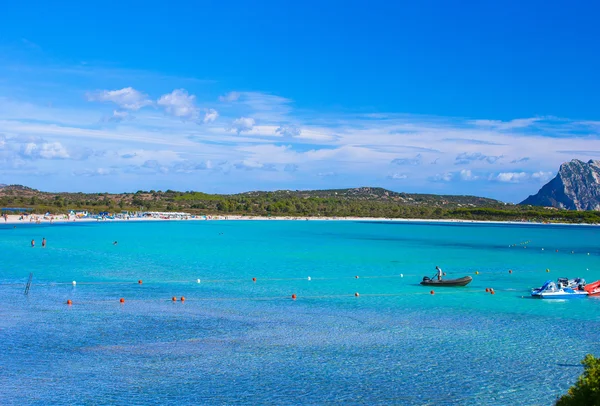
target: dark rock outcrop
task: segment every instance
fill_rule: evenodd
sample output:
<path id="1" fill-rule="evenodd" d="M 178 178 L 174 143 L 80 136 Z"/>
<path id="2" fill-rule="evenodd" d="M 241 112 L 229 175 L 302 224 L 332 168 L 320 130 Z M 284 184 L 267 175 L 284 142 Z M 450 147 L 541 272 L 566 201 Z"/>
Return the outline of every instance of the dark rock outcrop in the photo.
<path id="1" fill-rule="evenodd" d="M 574 210 L 600 210 L 600 161 L 591 159 L 588 163 L 575 159 L 562 164 L 556 177 L 541 188 L 537 194 L 530 196 L 520 204 L 524 205 L 547 206 L 565 209 Z"/>

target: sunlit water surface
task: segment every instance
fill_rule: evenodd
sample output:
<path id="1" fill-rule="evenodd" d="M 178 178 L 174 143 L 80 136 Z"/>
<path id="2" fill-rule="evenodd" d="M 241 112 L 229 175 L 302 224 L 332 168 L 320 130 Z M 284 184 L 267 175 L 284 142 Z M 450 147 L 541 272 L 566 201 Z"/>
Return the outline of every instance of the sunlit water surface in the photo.
<path id="1" fill-rule="evenodd" d="M 444 224 L 328 221 L 192 221 L 188 222 L 92 223 L 44 226 L 0 225 L 0 404 L 325 404 L 329 403 L 374 404 L 549 405 L 573 383 L 582 371 L 579 361 L 588 353 L 600 354 L 600 300 L 593 298 L 559 301 L 529 299 L 529 289 L 560 276 L 600 279 L 600 228 L 573 226 Z M 437 264 L 451 277 L 470 275 L 475 279 L 465 288 L 437 288 L 434 295 L 418 284 L 424 275 L 433 276 Z M 30 272 L 34 280 L 28 295 L 22 294 Z M 38 247 L 43 237 L 49 242 L 47 248 Z M 28 247 L 32 237 L 39 243 L 35 248 Z M 494 288 L 495 295 L 484 292 L 487 287 Z M 187 300 L 171 302 L 173 296 Z"/>

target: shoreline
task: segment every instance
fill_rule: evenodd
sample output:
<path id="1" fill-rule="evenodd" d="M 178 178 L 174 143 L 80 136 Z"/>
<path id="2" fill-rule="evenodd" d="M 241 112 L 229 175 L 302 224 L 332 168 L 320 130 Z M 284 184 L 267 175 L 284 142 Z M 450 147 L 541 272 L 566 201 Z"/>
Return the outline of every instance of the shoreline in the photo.
<path id="1" fill-rule="evenodd" d="M 540 226 L 547 225 L 576 226 L 600 226 L 600 224 L 582 223 L 547 223 L 520 221 L 476 220 L 450 219 L 425 219 L 403 218 L 347 217 L 306 217 L 284 216 L 273 216 L 269 217 L 261 216 L 244 216 L 238 215 L 224 216 L 220 215 L 212 216 L 192 216 L 181 218 L 133 217 L 125 218 L 110 218 L 80 217 L 65 215 L 44 216 L 40 215 L 30 215 L 21 219 L 22 215 L 7 215 L 6 219 L 0 217 L 0 224 L 13 225 L 65 224 L 78 223 L 113 223 L 168 221 L 344 221 L 377 222 L 420 223 L 441 223 L 464 224 L 494 224 L 525 225 L 536 225 Z"/>

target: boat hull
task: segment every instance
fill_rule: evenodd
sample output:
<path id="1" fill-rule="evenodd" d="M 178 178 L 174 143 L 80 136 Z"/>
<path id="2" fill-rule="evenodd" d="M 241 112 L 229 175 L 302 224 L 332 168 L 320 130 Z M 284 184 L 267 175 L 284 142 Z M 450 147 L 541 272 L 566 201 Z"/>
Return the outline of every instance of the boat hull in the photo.
<path id="1" fill-rule="evenodd" d="M 582 291 L 574 293 L 570 293 L 558 291 L 555 292 L 532 293 L 532 297 L 543 299 L 565 299 L 584 298 L 588 296 L 588 292 Z"/>
<path id="2" fill-rule="evenodd" d="M 472 277 L 468 276 L 463 277 L 455 279 L 442 279 L 441 281 L 434 279 L 423 280 L 420 284 L 426 286 L 452 287 L 462 286 L 466 286 L 472 281 Z"/>
<path id="3" fill-rule="evenodd" d="M 586 285 L 584 288 L 585 291 L 588 292 L 589 296 L 600 296 L 600 281 L 596 281 L 596 282 Z"/>

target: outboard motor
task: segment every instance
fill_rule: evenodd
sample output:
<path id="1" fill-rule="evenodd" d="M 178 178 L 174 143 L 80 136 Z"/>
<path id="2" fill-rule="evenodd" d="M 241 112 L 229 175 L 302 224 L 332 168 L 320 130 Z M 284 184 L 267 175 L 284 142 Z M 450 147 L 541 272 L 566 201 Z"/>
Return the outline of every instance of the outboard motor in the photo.
<path id="1" fill-rule="evenodd" d="M 429 282 L 431 280 L 428 276 L 424 276 L 422 281 L 425 282 Z"/>

